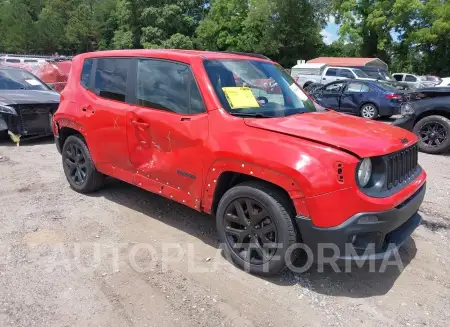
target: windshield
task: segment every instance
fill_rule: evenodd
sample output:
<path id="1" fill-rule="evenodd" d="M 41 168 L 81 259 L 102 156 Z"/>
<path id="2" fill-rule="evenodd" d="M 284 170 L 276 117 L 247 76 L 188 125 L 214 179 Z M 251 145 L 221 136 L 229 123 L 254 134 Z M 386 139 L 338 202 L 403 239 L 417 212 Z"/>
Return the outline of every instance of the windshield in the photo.
<path id="1" fill-rule="evenodd" d="M 370 78 L 370 76 L 368 75 L 363 71 L 359 69 L 353 69 L 353 71 L 359 79 L 360 78 Z"/>
<path id="2" fill-rule="evenodd" d="M 37 78 L 37 77 L 30 73 L 21 69 L 15 69 L 12 68 L 8 69 L 0 69 L 0 90 L 17 90 L 21 89 L 32 90 L 50 90 L 52 89 Z"/>
<path id="3" fill-rule="evenodd" d="M 306 95 L 296 83 L 292 77 L 286 73 L 284 69 L 278 65 L 269 62 L 265 62 L 254 60 L 205 60 L 204 65 L 210 80 L 224 108 L 231 114 L 244 116 L 267 117 L 281 117 L 301 113 L 316 111 L 315 105 Z"/>
<path id="4" fill-rule="evenodd" d="M 395 81 L 395 80 L 388 72 L 382 71 L 365 71 L 367 75 L 368 75 L 372 78 L 377 79 L 391 81 Z"/>

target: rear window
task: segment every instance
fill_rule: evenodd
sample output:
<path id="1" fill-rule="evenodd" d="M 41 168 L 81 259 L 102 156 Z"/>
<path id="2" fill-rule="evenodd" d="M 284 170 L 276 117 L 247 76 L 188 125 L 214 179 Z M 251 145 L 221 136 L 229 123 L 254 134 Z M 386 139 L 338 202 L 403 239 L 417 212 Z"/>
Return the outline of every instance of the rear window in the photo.
<path id="1" fill-rule="evenodd" d="M 28 90 L 48 90 L 52 89 L 37 78 L 37 77 L 28 72 L 21 69 L 0 69 L 0 89 L 5 90 L 21 90 L 19 89 Z"/>
<path id="2" fill-rule="evenodd" d="M 97 65 L 94 78 L 93 92 L 102 97 L 108 99 L 124 102 L 126 101 L 128 71 L 130 67 L 131 59 L 123 58 L 102 58 L 97 60 Z"/>

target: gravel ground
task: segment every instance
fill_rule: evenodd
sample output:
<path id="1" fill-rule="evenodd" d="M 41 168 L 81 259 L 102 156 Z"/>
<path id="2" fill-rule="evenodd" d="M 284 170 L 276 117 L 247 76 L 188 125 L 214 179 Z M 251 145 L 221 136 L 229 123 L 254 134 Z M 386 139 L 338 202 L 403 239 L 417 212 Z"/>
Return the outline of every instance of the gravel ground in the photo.
<path id="1" fill-rule="evenodd" d="M 238 270 L 223 258 L 219 249 L 213 219 L 173 202 L 118 181 L 110 181 L 103 190 L 90 196 L 81 195 L 70 189 L 63 174 L 60 157 L 51 141 L 23 142 L 19 148 L 4 142 L 0 148 L 0 326 L 274 326 L 380 326 L 447 326 L 450 319 L 450 247 L 449 243 L 450 209 L 450 157 L 420 154 L 420 163 L 428 173 L 428 190 L 421 211 L 425 220 L 401 251 L 404 270 L 389 266 L 385 273 L 370 273 L 367 267 L 353 269 L 350 273 L 336 273 L 327 268 L 323 273 L 314 268 L 303 274 L 286 273 L 270 279 L 259 278 Z"/>

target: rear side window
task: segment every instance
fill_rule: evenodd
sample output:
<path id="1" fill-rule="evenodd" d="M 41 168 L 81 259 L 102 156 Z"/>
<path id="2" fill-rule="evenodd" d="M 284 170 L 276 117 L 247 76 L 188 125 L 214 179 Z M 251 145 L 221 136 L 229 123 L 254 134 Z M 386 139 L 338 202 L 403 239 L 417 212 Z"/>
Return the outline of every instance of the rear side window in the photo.
<path id="1" fill-rule="evenodd" d="M 350 93 L 361 93 L 370 92 L 370 88 L 366 84 L 358 83 L 349 83 L 347 86 L 346 91 Z"/>
<path id="2" fill-rule="evenodd" d="M 142 59 L 138 61 L 136 97 L 138 105 L 161 110 L 183 114 L 195 114 L 205 112 L 205 107 L 199 90 L 192 72 L 190 66 L 180 63 L 161 60 Z"/>
<path id="3" fill-rule="evenodd" d="M 127 90 L 127 77 L 130 66 L 131 59 L 123 58 L 99 58 L 97 61 L 97 66 L 95 72 L 93 91 L 95 93 L 101 97 L 108 99 L 125 102 Z"/>
<path id="4" fill-rule="evenodd" d="M 21 62 L 20 59 L 6 59 L 6 62 L 13 63 L 20 63 Z"/>
<path id="5" fill-rule="evenodd" d="M 87 89 L 90 89 L 90 80 L 92 72 L 93 63 L 93 59 L 86 59 L 83 64 L 81 76 L 81 85 Z"/>
<path id="6" fill-rule="evenodd" d="M 394 74 L 393 76 L 395 80 L 400 81 L 402 81 L 402 77 L 404 77 L 402 75 Z"/>
<path id="7" fill-rule="evenodd" d="M 362 92 L 371 92 L 373 91 L 368 85 L 364 84 L 362 84 L 361 91 Z"/>
<path id="8" fill-rule="evenodd" d="M 332 69 L 328 69 L 326 73 L 326 76 L 337 76 L 337 69 L 330 68 Z"/>

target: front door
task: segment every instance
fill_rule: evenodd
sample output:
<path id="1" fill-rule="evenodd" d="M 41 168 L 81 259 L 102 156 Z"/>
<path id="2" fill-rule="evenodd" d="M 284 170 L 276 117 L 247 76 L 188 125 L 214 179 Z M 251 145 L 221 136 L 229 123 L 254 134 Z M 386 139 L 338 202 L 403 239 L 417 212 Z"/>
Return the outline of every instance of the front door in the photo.
<path id="1" fill-rule="evenodd" d="M 134 102 L 127 114 L 127 129 L 130 160 L 137 173 L 136 182 L 143 187 L 194 207 L 198 204 L 201 194 L 203 165 L 205 152 L 205 145 L 208 135 L 208 115 L 191 69 L 189 65 L 170 61 L 151 59 L 136 59 L 136 92 Z"/>
<path id="2" fill-rule="evenodd" d="M 318 92 L 316 96 L 319 103 L 323 106 L 330 109 L 339 110 L 340 108 L 340 98 L 342 91 L 343 86 L 343 82 L 335 82 L 337 83 L 332 83 L 327 85 L 323 87 L 323 89 Z"/>

